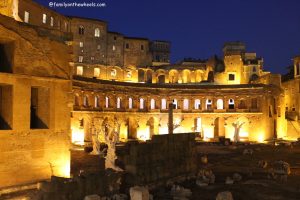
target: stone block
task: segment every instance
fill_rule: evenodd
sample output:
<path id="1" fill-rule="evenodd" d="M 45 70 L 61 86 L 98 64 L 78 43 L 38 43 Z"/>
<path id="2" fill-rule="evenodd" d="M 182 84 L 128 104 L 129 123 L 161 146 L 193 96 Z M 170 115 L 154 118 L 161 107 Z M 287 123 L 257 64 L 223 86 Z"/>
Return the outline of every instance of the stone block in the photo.
<path id="1" fill-rule="evenodd" d="M 149 192 L 147 188 L 143 187 L 135 186 L 136 187 L 131 187 L 130 190 L 130 194 L 131 200 L 149 200 Z"/>

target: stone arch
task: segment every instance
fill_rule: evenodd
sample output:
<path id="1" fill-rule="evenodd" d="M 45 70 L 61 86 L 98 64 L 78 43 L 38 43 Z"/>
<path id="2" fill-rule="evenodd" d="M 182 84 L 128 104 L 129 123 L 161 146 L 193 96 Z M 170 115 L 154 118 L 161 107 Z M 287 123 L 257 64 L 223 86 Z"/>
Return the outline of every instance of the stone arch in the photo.
<path id="1" fill-rule="evenodd" d="M 138 72 L 138 82 L 145 82 L 145 71 L 143 69 L 139 69 Z"/>
<path id="2" fill-rule="evenodd" d="M 253 81 L 257 80 L 259 77 L 257 74 L 252 74 L 250 78 L 250 82 Z"/>
<path id="3" fill-rule="evenodd" d="M 157 77 L 157 83 L 162 84 L 166 83 L 166 74 L 165 70 L 159 69 L 160 70 L 156 71 Z"/>
<path id="4" fill-rule="evenodd" d="M 74 106 L 80 106 L 80 98 L 79 94 L 76 93 L 74 96 Z"/>
<path id="5" fill-rule="evenodd" d="M 94 98 L 94 106 L 95 108 L 99 108 L 100 106 L 100 99 L 99 95 L 95 95 Z"/>
<path id="6" fill-rule="evenodd" d="M 218 99 L 217 102 L 217 109 L 224 109 L 223 100 L 224 99 Z"/>
<path id="7" fill-rule="evenodd" d="M 89 99 L 89 95 L 88 94 L 84 94 L 83 97 L 83 106 L 85 107 L 89 107 L 90 104 Z"/>
<path id="8" fill-rule="evenodd" d="M 148 69 L 146 73 L 146 83 L 152 83 L 152 74 L 153 74 L 152 70 Z"/>
<path id="9" fill-rule="evenodd" d="M 190 83 L 191 81 L 191 71 L 187 69 L 186 69 L 182 71 L 182 83 Z"/>
<path id="10" fill-rule="evenodd" d="M 173 69 L 169 71 L 169 83 L 178 83 L 179 77 L 179 72 L 176 70 Z"/>
<path id="11" fill-rule="evenodd" d="M 203 72 L 200 70 L 196 70 L 195 73 L 195 82 L 198 83 L 202 81 Z"/>

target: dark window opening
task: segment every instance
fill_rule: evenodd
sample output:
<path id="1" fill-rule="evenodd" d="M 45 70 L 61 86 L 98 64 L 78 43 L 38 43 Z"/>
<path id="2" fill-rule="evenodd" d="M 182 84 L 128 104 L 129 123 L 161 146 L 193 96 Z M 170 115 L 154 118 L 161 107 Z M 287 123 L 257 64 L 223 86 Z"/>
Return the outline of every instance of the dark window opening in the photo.
<path id="1" fill-rule="evenodd" d="M 128 48 L 129 50 L 129 44 L 127 42 L 125 46 L 127 50 Z"/>
<path id="2" fill-rule="evenodd" d="M 79 28 L 79 35 L 84 35 L 84 28 L 85 27 L 81 26 Z"/>
<path id="3" fill-rule="evenodd" d="M 235 75 L 233 74 L 229 74 L 229 79 L 230 81 L 234 81 L 235 79 Z"/>
<path id="4" fill-rule="evenodd" d="M 118 37 L 114 36 L 114 40 L 117 40 L 117 38 Z"/>
<path id="5" fill-rule="evenodd" d="M 144 45 L 141 45 L 141 50 L 144 50 Z"/>
<path id="6" fill-rule="evenodd" d="M 30 115 L 30 128 L 33 129 L 48 129 L 49 119 L 50 110 L 49 107 L 49 89 L 47 88 L 31 88 L 31 96 Z"/>
<path id="7" fill-rule="evenodd" d="M 0 130 L 11 130 L 12 128 L 12 112 L 12 86 L 8 85 L 0 85 Z"/>
<path id="8" fill-rule="evenodd" d="M 8 73 L 12 73 L 13 57 L 14 48 L 14 44 L 12 43 L 6 43 L 4 44 L 0 44 L 0 72 Z"/>
<path id="9" fill-rule="evenodd" d="M 138 70 L 138 82 L 144 82 L 144 79 L 145 75 L 144 70 Z"/>

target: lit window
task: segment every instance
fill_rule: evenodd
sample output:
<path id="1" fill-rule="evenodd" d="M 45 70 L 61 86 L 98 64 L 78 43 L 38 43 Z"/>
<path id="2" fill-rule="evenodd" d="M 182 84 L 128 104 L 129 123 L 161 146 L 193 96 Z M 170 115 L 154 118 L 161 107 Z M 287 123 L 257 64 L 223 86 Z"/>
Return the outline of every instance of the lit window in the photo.
<path id="1" fill-rule="evenodd" d="M 82 63 L 83 61 L 83 56 L 79 56 L 79 62 Z"/>
<path id="2" fill-rule="evenodd" d="M 94 77 L 99 77 L 100 75 L 100 69 L 98 68 L 94 68 Z"/>
<path id="3" fill-rule="evenodd" d="M 86 95 L 85 94 L 83 103 L 84 107 L 88 107 L 89 105 L 88 96 Z"/>
<path id="4" fill-rule="evenodd" d="M 188 99 L 184 99 L 183 104 L 183 108 L 184 110 L 188 110 L 189 108 L 189 100 Z"/>
<path id="5" fill-rule="evenodd" d="M 45 14 L 43 14 L 43 18 L 42 21 L 45 25 L 47 21 L 47 15 Z"/>
<path id="6" fill-rule="evenodd" d="M 234 100 L 233 99 L 229 99 L 229 109 L 234 109 Z"/>
<path id="7" fill-rule="evenodd" d="M 174 99 L 173 101 L 174 109 L 178 109 L 178 103 L 177 99 Z"/>
<path id="8" fill-rule="evenodd" d="M 100 30 L 101 29 L 97 28 L 95 30 L 95 37 L 100 37 Z"/>
<path id="9" fill-rule="evenodd" d="M 206 101 L 206 109 L 208 110 L 212 109 L 212 100 L 208 99 Z"/>
<path id="10" fill-rule="evenodd" d="M 233 74 L 229 74 L 229 78 L 228 76 L 229 81 L 234 81 L 235 79 L 235 75 Z"/>
<path id="11" fill-rule="evenodd" d="M 131 98 L 129 98 L 128 104 L 128 108 L 131 109 L 133 108 L 133 99 Z"/>
<path id="12" fill-rule="evenodd" d="M 161 109 L 167 109 L 167 104 L 166 99 L 162 99 L 161 102 Z"/>
<path id="13" fill-rule="evenodd" d="M 94 61 L 94 57 L 92 55 L 91 60 Z"/>
<path id="14" fill-rule="evenodd" d="M 121 107 L 121 100 L 119 96 L 117 99 L 117 108 L 120 109 Z"/>
<path id="15" fill-rule="evenodd" d="M 76 74 L 82 76 L 83 74 L 83 67 L 81 66 L 77 66 Z"/>
<path id="16" fill-rule="evenodd" d="M 115 45 L 113 45 L 112 50 L 115 51 L 116 49 Z"/>
<path id="17" fill-rule="evenodd" d="M 52 16 L 50 19 L 50 24 L 53 28 L 54 24 L 54 18 Z"/>
<path id="18" fill-rule="evenodd" d="M 29 12 L 25 11 L 24 14 L 24 21 L 25 23 L 29 23 Z"/>
<path id="19" fill-rule="evenodd" d="M 151 110 L 155 109 L 155 100 L 153 99 L 151 99 L 150 104 L 150 108 Z"/>
<path id="20" fill-rule="evenodd" d="M 101 49 L 101 45 L 97 45 L 97 50 L 100 50 Z"/>
<path id="21" fill-rule="evenodd" d="M 114 77 L 118 74 L 117 73 L 116 69 L 112 69 L 111 72 L 111 76 Z"/>
<path id="22" fill-rule="evenodd" d="M 195 100 L 194 109 L 200 109 L 201 107 L 200 100 L 198 99 Z"/>
<path id="23" fill-rule="evenodd" d="M 142 98 L 140 98 L 140 109 L 144 109 L 144 99 Z"/>
<path id="24" fill-rule="evenodd" d="M 80 42 L 79 45 L 81 48 L 85 45 L 84 44 L 83 42 Z"/>
<path id="25" fill-rule="evenodd" d="M 217 109 L 223 109 L 223 100 L 222 99 L 218 99 L 217 102 Z"/>
<path id="26" fill-rule="evenodd" d="M 105 97 L 105 108 L 109 108 L 109 97 Z"/>
<path id="27" fill-rule="evenodd" d="M 66 32 L 68 29 L 68 23 L 66 22 L 64 24 Z"/>

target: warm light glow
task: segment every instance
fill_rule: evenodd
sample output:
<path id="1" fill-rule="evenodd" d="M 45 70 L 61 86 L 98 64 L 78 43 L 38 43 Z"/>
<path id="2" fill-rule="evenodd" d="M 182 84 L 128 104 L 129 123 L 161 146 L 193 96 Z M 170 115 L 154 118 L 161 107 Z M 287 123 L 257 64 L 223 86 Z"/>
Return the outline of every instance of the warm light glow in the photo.
<path id="1" fill-rule="evenodd" d="M 203 139 L 206 141 L 211 140 L 209 139 L 214 138 L 214 131 L 213 127 L 204 127 L 203 130 Z"/>
<path id="2" fill-rule="evenodd" d="M 70 156 L 69 152 L 64 154 L 62 154 L 54 161 L 56 162 L 51 164 L 53 164 L 53 169 L 54 173 L 53 175 L 60 177 L 70 178 Z"/>
<path id="3" fill-rule="evenodd" d="M 84 145 L 84 130 L 82 129 L 76 128 L 72 128 L 72 143 L 75 144 L 80 145 Z"/>
<path id="4" fill-rule="evenodd" d="M 143 129 L 138 129 L 137 134 L 137 138 L 140 140 L 145 141 L 150 139 L 150 133 L 149 128 L 145 128 Z"/>
<path id="5" fill-rule="evenodd" d="M 159 127 L 159 135 L 169 134 L 168 133 L 168 127 L 166 126 L 162 126 L 164 127 Z"/>
<path id="6" fill-rule="evenodd" d="M 257 142 L 258 140 L 259 143 L 263 143 L 265 139 L 264 140 L 264 135 L 265 134 L 262 133 L 258 134 Z"/>
<path id="7" fill-rule="evenodd" d="M 245 131 L 240 131 L 239 134 L 239 136 L 244 138 L 249 137 L 249 133 Z"/>

